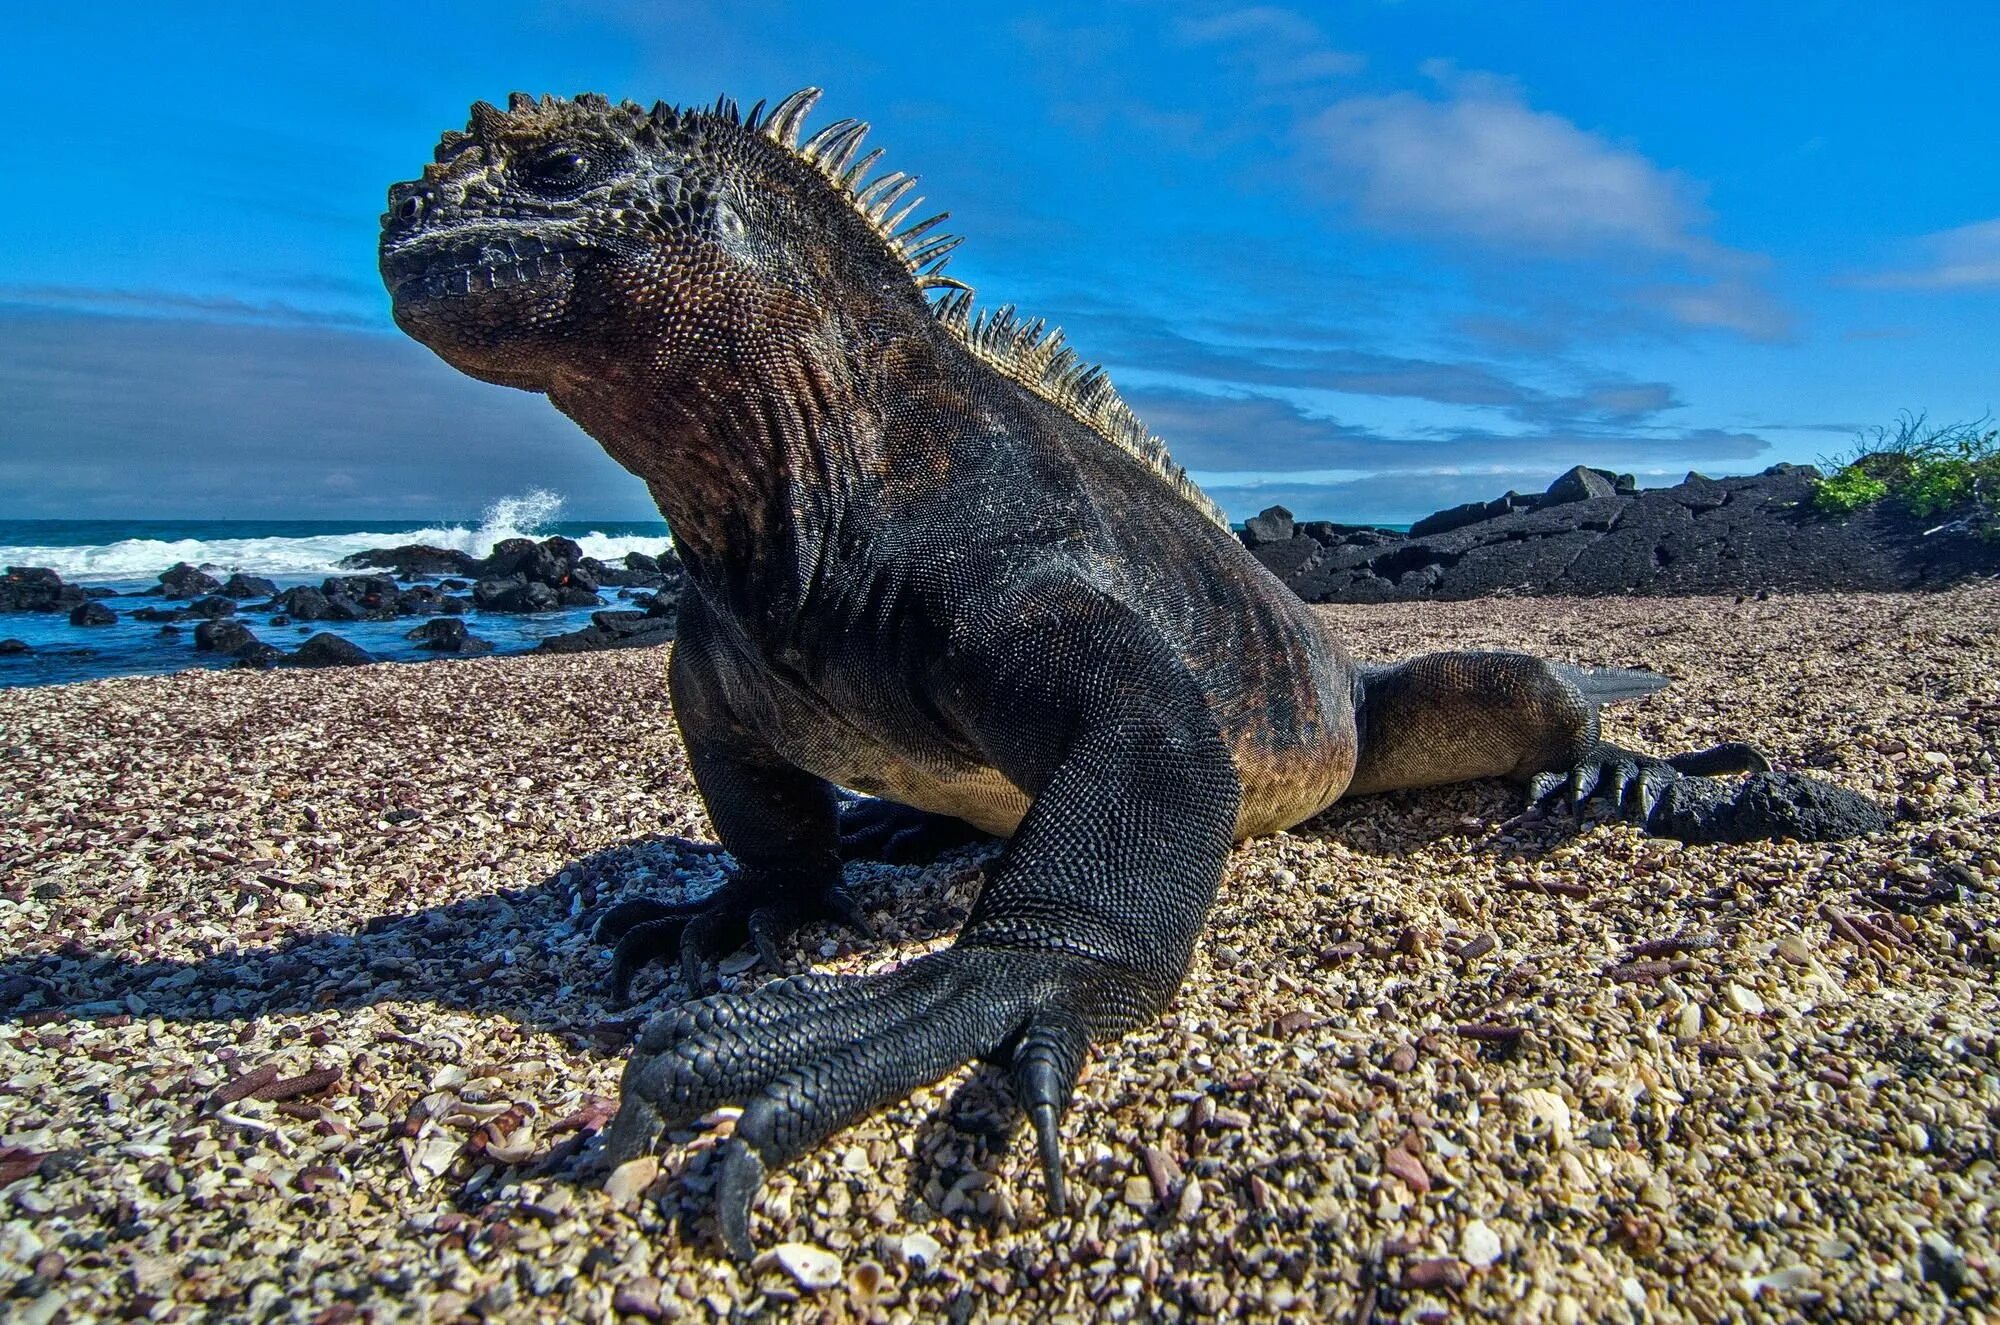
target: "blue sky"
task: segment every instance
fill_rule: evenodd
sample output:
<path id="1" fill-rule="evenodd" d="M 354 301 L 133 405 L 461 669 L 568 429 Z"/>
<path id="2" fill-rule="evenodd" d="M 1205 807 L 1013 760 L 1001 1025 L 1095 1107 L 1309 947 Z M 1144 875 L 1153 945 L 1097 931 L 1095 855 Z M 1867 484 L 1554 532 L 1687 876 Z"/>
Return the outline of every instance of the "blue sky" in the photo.
<path id="1" fill-rule="evenodd" d="M 952 269 L 981 295 L 1057 321 L 1237 518 L 1277 500 L 1310 517 L 1394 521 L 1511 487 L 1538 488 L 1574 462 L 1635 470 L 1651 483 L 1825 456 L 1904 410 L 1968 419 L 2000 403 L 2000 203 L 1991 144 L 2000 141 L 2000 24 L 1987 4 L 1598 5 L 1426 0 L 1329 6 L 1061 5 L 524 4 L 46 7 L 11 24 L 15 128 L 0 144 L 13 202 L 0 217 L 0 516 L 457 517 L 530 484 L 561 489 L 579 518 L 649 515 L 644 490 L 540 399 L 465 380 L 393 332 L 373 266 L 376 222 L 387 184 L 412 175 L 471 101 L 518 89 L 690 102 L 828 88 L 818 120 L 857 114 L 967 239 Z"/>

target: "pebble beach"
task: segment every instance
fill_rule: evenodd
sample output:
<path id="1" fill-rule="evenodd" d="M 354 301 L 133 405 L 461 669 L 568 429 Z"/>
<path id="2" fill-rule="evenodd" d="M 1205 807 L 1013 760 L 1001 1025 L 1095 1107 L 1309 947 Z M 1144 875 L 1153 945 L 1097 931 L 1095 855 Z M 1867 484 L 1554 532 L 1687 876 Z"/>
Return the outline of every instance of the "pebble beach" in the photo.
<path id="1" fill-rule="evenodd" d="M 706 890 L 722 871 L 665 699 L 665 650 L 451 660 L 302 672 L 205 671 L 0 691 L 0 1315 L 19 1322 L 609 1320 L 1948 1321 L 2000 1306 L 2000 587 L 1988 582 L 1928 595 L 1539 599 L 1318 607 L 1360 657 L 1379 661 L 1437 648 L 1512 647 L 1587 665 L 1645 665 L 1675 678 L 1667 692 L 1606 712 L 1607 736 L 1658 753 L 1740 739 L 1895 809 L 1888 832 L 1847 843 L 1684 847 L 1592 813 L 1522 814 L 1515 789 L 1490 783 L 1356 800 L 1235 852 L 1185 985 L 1165 1017 L 1094 1057 L 1066 1122 L 1072 1214 L 1049 1222 L 1030 1146 L 995 1071 L 967 1068 L 848 1129 L 767 1183 L 751 1225 L 763 1254 L 747 1265 L 725 1258 L 713 1229 L 709 1153 L 732 1124 L 727 1112 L 608 1179 L 571 1176 L 609 1115 L 636 1027 L 683 992 L 655 973 L 632 1008 L 609 1003 L 592 917 L 625 897 Z M 991 854 L 975 848 L 920 868 L 852 867 L 876 936 L 814 928 L 788 954 L 791 971 L 876 972 L 951 940 Z M 774 975 L 742 954 L 722 967 L 725 987 L 752 987 Z"/>

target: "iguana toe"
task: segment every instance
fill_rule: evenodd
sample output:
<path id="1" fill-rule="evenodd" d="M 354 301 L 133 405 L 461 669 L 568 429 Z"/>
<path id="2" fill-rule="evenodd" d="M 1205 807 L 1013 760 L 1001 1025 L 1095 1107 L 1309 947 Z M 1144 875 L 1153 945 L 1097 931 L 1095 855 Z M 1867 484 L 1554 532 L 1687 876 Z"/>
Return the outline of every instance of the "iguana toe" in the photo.
<path id="1" fill-rule="evenodd" d="M 1705 776 L 1738 773 L 1759 773 L 1771 771 L 1771 764 L 1767 755 L 1757 747 L 1744 742 L 1724 742 L 1703 750 L 1671 756 L 1665 761 L 1682 773 Z"/>

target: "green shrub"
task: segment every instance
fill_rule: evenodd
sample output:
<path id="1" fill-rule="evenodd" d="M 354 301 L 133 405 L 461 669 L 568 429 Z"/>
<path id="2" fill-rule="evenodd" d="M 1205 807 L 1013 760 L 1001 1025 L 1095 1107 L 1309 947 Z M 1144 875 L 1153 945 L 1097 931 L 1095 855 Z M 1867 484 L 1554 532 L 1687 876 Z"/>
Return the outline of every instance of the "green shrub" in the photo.
<path id="1" fill-rule="evenodd" d="M 2000 539 L 2000 429 L 1989 427 L 1986 418 L 1963 424 L 1931 426 L 1922 415 L 1904 415 L 1893 430 L 1879 429 L 1846 457 L 1827 462 L 1832 474 L 1816 483 L 1812 503 L 1824 515 L 1845 515 L 1882 500 L 1915 518 L 1958 524 L 1985 539 Z"/>
<path id="2" fill-rule="evenodd" d="M 1884 480 L 1871 476 L 1859 467 L 1850 465 L 1817 483 L 1813 498 L 1815 509 L 1827 515 L 1844 515 L 1874 503 L 1888 494 L 1889 486 Z"/>

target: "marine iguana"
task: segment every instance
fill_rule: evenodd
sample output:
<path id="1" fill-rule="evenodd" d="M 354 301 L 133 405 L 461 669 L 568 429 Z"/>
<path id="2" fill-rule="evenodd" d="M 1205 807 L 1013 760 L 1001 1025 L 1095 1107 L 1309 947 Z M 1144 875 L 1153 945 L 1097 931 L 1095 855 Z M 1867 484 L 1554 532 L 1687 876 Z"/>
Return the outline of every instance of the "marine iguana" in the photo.
<path id="1" fill-rule="evenodd" d="M 1451 653 L 1365 668 L 1256 560 L 1110 387 L 1041 322 L 972 309 L 971 291 L 945 274 L 944 213 L 911 222 L 913 179 L 860 152 L 867 125 L 843 119 L 800 141 L 815 88 L 768 109 L 641 107 L 592 95 L 475 104 L 467 131 L 446 133 L 420 178 L 390 189 L 379 260 L 400 327 L 470 376 L 544 394 L 650 487 L 690 575 L 667 683 L 701 796 L 737 873 L 699 902 L 626 902 L 604 919 L 621 996 L 636 969 L 672 956 L 697 994 L 709 963 L 748 940 L 771 962 L 789 931 L 819 917 L 861 923 L 842 878 L 843 850 L 974 828 L 1008 839 L 954 945 L 875 977 L 792 976 L 747 993 L 710 995 L 658 1016 L 639 1034 L 606 1150 L 627 1159 L 721 1103 L 745 1107 L 720 1160 L 719 1223 L 727 1246 L 747 1255 L 749 1207 L 764 1175 L 844 1125 L 977 1058 L 1005 1064 L 1036 1137 L 1051 1209 L 1065 1206 L 1058 1126 L 1088 1050 L 1158 1015 L 1180 984 L 1233 842 L 1300 823 L 1342 796 L 1500 776 L 1525 781 L 1533 799 L 1607 800 L 1651 828 L 1690 837 L 1831 836 L 1879 825 L 1875 807 L 1850 792 L 1780 773 L 1741 743 L 1662 760 L 1599 740 L 1597 706 L 1664 686 L 1645 671 L 1590 671 L 1514 653 Z"/>

